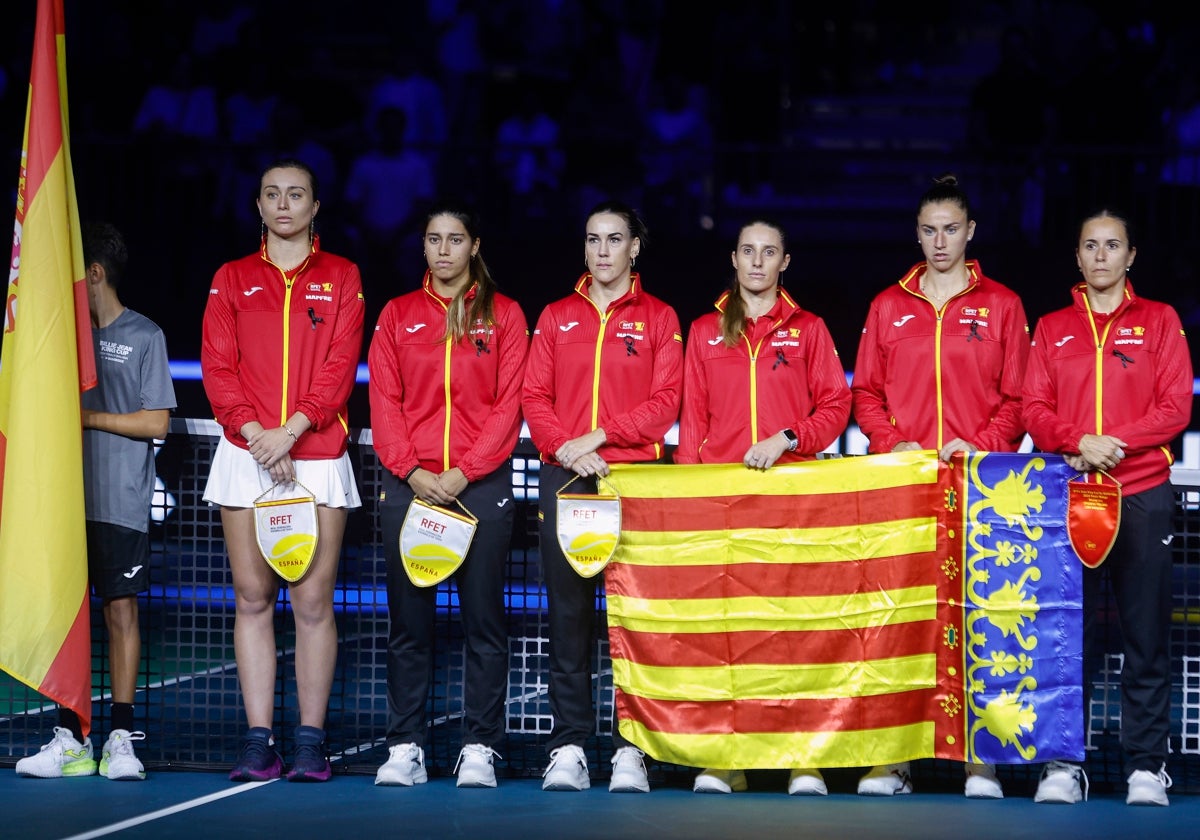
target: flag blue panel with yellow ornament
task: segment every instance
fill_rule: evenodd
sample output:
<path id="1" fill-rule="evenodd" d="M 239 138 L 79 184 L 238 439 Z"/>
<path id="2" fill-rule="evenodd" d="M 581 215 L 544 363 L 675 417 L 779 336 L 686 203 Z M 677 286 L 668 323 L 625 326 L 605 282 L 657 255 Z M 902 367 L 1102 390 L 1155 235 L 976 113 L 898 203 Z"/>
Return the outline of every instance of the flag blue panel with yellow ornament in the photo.
<path id="1" fill-rule="evenodd" d="M 1068 482 L 1075 474 L 1059 456 L 1035 454 L 976 453 L 951 463 L 952 485 L 962 486 L 962 494 L 948 520 L 958 513 L 963 563 L 962 664 L 964 675 L 966 757 L 994 764 L 1083 758 L 1084 724 L 1082 658 L 1082 564 L 1072 549 L 1066 531 Z"/>

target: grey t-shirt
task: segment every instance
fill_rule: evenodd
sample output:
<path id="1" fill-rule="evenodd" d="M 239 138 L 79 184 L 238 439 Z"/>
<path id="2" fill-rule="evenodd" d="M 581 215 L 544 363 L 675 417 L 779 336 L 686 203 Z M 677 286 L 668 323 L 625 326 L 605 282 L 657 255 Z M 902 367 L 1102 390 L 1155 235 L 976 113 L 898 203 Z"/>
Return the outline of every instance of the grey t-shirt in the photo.
<path id="1" fill-rule="evenodd" d="M 93 329 L 98 385 L 81 394 L 81 404 L 86 409 L 117 413 L 130 413 L 140 410 L 173 409 L 177 407 L 164 335 L 154 322 L 133 310 L 127 309 L 107 327 Z M 133 439 L 94 429 L 85 429 L 83 442 L 86 520 L 114 524 L 144 532 L 148 530 L 155 475 L 153 441 Z"/>

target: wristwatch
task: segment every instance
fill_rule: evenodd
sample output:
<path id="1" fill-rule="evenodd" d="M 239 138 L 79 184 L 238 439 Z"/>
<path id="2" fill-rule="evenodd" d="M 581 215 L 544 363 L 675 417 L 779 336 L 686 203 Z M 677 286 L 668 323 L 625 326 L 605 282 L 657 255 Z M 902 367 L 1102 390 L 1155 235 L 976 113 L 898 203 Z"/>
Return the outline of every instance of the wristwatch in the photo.
<path id="1" fill-rule="evenodd" d="M 798 438 L 794 431 L 789 428 L 785 428 L 780 432 L 784 436 L 788 443 L 788 451 L 793 452 L 798 448 Z"/>

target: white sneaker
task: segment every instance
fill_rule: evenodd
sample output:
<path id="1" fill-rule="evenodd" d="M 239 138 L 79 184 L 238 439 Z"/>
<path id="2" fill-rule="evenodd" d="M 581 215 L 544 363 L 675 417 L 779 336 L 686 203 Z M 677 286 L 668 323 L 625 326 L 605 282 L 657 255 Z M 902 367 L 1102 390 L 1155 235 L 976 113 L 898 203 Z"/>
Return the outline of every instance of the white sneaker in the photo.
<path id="1" fill-rule="evenodd" d="M 789 779 L 787 791 L 789 795 L 824 796 L 828 794 L 827 787 L 820 770 L 807 768 L 792 769 Z"/>
<path id="2" fill-rule="evenodd" d="M 551 761 L 544 773 L 543 790 L 558 791 L 580 791 L 590 788 L 587 760 L 583 749 L 577 745 L 571 744 L 552 750 L 550 754 Z"/>
<path id="3" fill-rule="evenodd" d="M 965 779 L 964 793 L 967 798 L 988 799 L 1003 799 L 1003 794 L 1002 786 L 995 773 L 995 765 L 991 764 L 968 763 L 964 763 Z"/>
<path id="4" fill-rule="evenodd" d="M 1088 781 L 1082 767 L 1077 764 L 1055 760 L 1048 762 L 1043 771 L 1034 799 L 1034 803 L 1044 803 L 1074 804 L 1082 800 L 1086 801 Z"/>
<path id="5" fill-rule="evenodd" d="M 884 765 L 874 767 L 860 779 L 857 789 L 858 795 L 875 796 L 887 796 L 909 794 L 913 792 L 909 761 L 894 764 Z"/>
<path id="6" fill-rule="evenodd" d="M 392 745 L 389 749 L 389 759 L 378 769 L 375 781 L 375 785 L 390 785 L 409 786 L 426 783 L 428 778 L 424 762 L 424 751 L 414 743 Z"/>
<path id="7" fill-rule="evenodd" d="M 69 729 L 55 726 L 53 739 L 35 754 L 21 759 L 16 764 L 16 773 L 21 776 L 44 778 L 57 778 L 95 775 L 98 763 L 93 759 L 93 748 L 91 740 L 87 738 L 81 743 L 75 739 Z"/>
<path id="8" fill-rule="evenodd" d="M 469 788 L 480 787 L 495 788 L 497 783 L 493 762 L 493 756 L 499 756 L 493 749 L 478 743 L 471 743 L 464 746 L 461 750 L 453 772 L 457 774 L 456 786 Z"/>
<path id="9" fill-rule="evenodd" d="M 1172 785 L 1172 780 L 1166 772 L 1165 763 L 1157 773 L 1144 770 L 1135 771 L 1127 778 L 1128 790 L 1126 801 L 1126 805 L 1149 805 L 1168 806 L 1169 802 L 1166 792 Z"/>
<path id="10" fill-rule="evenodd" d="M 705 793 L 728 794 L 732 792 L 741 792 L 747 790 L 747 781 L 744 771 L 738 770 L 706 769 L 696 776 L 692 790 L 697 793 Z"/>
<path id="11" fill-rule="evenodd" d="M 136 755 L 131 741 L 145 740 L 145 733 L 140 731 L 131 732 L 123 729 L 116 729 L 111 732 L 102 749 L 102 756 L 99 766 L 99 774 L 111 780 L 143 780 L 147 777 L 143 765 Z"/>
<path id="12" fill-rule="evenodd" d="M 617 749 L 611 761 L 613 768 L 609 788 L 609 792 L 650 792 L 647 771 L 643 760 L 646 753 L 635 747 L 627 746 Z"/>

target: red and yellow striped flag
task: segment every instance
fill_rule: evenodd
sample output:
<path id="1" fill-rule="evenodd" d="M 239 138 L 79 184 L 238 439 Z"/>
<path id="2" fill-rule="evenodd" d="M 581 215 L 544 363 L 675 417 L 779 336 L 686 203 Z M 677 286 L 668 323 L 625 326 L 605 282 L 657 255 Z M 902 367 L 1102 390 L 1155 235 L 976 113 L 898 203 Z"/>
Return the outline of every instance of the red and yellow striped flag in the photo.
<path id="1" fill-rule="evenodd" d="M 689 766 L 733 769 L 870 766 L 928 757 L 1008 763 L 1082 756 L 1081 604 L 1079 563 L 1064 540 L 1067 469 L 1061 458 L 982 454 L 946 465 L 927 452 L 814 461 L 753 472 L 740 465 L 614 467 L 610 480 L 622 498 L 621 545 L 605 572 L 611 655 L 620 733 L 656 759 Z"/>
<path id="2" fill-rule="evenodd" d="M 77 205 L 69 150 L 63 0 L 39 0 L 36 26 L 0 364 L 0 669 L 78 714 L 87 735 L 91 717 L 91 664 L 89 600 L 84 503 L 80 391 L 95 386 L 96 380 Z"/>

